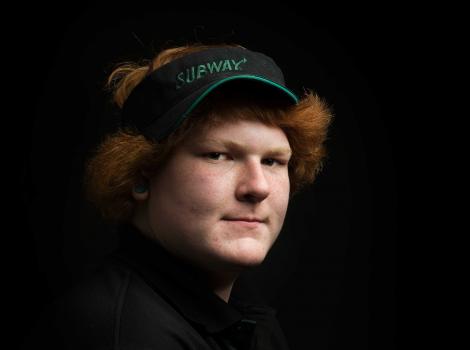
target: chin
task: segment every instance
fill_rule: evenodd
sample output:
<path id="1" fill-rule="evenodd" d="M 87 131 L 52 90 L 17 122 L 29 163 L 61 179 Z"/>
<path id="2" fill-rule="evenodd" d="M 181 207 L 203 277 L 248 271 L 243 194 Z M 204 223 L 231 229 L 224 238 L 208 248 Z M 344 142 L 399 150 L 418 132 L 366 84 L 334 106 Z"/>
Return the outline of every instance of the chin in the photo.
<path id="1" fill-rule="evenodd" d="M 269 250 L 266 245 L 259 241 L 245 238 L 246 239 L 240 239 L 233 243 L 229 249 L 231 250 L 225 254 L 226 260 L 233 264 L 240 266 L 245 266 L 247 267 L 260 265 L 264 260 Z"/>

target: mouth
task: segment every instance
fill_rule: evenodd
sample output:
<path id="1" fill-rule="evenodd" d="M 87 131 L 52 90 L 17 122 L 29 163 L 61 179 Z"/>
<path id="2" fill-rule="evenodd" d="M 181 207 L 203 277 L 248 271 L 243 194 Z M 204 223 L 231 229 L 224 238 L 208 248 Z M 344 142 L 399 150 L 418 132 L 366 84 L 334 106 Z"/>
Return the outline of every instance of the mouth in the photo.
<path id="1" fill-rule="evenodd" d="M 244 222 L 253 223 L 265 223 L 267 219 L 263 219 L 254 217 L 224 217 L 223 220 L 230 221 Z"/>
<path id="2" fill-rule="evenodd" d="M 224 217 L 222 220 L 226 222 L 230 225 L 233 225 L 240 228 L 249 229 L 256 229 L 260 227 L 264 224 L 266 223 L 267 219 L 262 219 L 258 217 Z"/>

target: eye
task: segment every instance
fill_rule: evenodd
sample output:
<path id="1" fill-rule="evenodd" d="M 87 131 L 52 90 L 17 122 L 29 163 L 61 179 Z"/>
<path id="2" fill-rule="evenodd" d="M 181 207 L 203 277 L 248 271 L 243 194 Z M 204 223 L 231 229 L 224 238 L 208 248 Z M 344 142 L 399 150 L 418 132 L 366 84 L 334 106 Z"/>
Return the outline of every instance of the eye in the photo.
<path id="1" fill-rule="evenodd" d="M 220 160 L 221 155 L 222 156 L 226 156 L 226 155 L 220 152 L 208 152 L 210 153 L 205 153 L 203 156 L 208 158 L 212 160 Z"/>
<path id="2" fill-rule="evenodd" d="M 279 165 L 285 165 L 286 163 L 286 162 L 282 160 L 278 160 L 273 158 L 268 158 L 263 160 L 264 164 L 271 166 L 272 166 L 277 163 Z"/>

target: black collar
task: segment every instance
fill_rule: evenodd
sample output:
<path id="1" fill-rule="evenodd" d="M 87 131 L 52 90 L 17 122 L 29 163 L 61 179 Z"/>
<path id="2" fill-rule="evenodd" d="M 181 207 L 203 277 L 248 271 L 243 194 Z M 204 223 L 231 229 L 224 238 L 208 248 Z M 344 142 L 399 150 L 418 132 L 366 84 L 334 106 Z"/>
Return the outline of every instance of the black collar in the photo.
<path id="1" fill-rule="evenodd" d="M 229 328 L 243 328 L 251 333 L 257 323 L 254 319 L 264 314 L 274 315 L 276 311 L 267 305 L 253 305 L 232 297 L 227 304 L 207 286 L 202 283 L 202 271 L 169 253 L 158 241 L 147 238 L 134 226 L 130 224 L 125 224 L 118 227 L 119 247 L 113 256 L 126 263 L 142 276 L 146 282 L 192 323 L 197 325 L 209 333 L 216 333 Z"/>

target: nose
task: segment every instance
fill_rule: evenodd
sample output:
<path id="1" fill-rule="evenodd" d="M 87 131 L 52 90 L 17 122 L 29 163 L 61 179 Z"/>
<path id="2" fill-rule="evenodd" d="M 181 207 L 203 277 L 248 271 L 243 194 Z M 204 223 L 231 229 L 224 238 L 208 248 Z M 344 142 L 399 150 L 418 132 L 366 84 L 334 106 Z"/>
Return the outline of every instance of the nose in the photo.
<path id="1" fill-rule="evenodd" d="M 270 186 L 261 164 L 255 161 L 247 161 L 245 165 L 240 168 L 239 179 L 236 190 L 236 198 L 241 201 L 260 202 L 266 198 L 267 198 L 270 192 Z"/>

